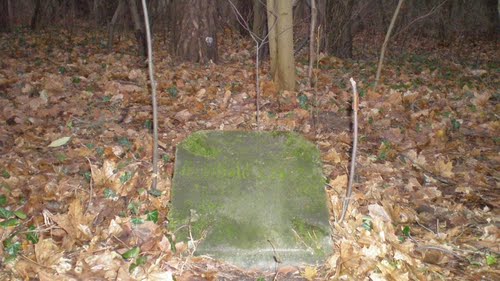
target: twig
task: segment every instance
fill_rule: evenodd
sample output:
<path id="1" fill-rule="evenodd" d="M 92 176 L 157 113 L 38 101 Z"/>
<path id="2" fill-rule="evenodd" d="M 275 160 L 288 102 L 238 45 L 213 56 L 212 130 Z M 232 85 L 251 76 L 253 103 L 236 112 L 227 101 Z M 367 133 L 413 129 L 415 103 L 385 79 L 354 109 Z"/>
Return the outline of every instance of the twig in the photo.
<path id="1" fill-rule="evenodd" d="M 153 64 L 151 36 L 149 21 L 147 6 L 145 0 L 142 0 L 146 32 L 148 55 L 148 62 L 150 81 L 151 81 L 153 114 L 153 162 L 152 183 L 151 190 L 157 190 L 158 172 L 158 118 L 157 116 L 158 114 L 156 94 L 156 83 L 154 79 L 154 69 Z"/>
<path id="2" fill-rule="evenodd" d="M 33 260 L 22 254 L 19 254 L 20 257 L 24 259 L 33 264 L 46 269 L 49 269 L 54 270 L 51 267 L 43 265 Z"/>
<path id="3" fill-rule="evenodd" d="M 125 248 L 130 249 L 132 248 L 119 238 L 115 235 L 112 235 L 112 238 L 116 240 L 124 246 Z"/>
<path id="4" fill-rule="evenodd" d="M 392 30 L 395 24 L 395 22 L 401 7 L 404 0 L 399 0 L 398 4 L 392 18 L 388 29 L 382 46 L 381 52 L 377 69 L 374 87 L 375 88 L 377 87 L 380 77 L 382 67 L 385 53 Z"/>
<path id="5" fill-rule="evenodd" d="M 87 158 L 91 172 L 90 180 L 89 185 L 90 185 L 89 189 L 89 198 L 87 207 L 85 211 L 85 215 L 89 209 L 92 203 L 93 189 L 92 171 L 92 168 L 91 163 L 89 158 Z"/>
<path id="6" fill-rule="evenodd" d="M 423 225 L 417 220 L 416 221 L 417 225 L 418 225 L 428 231 L 434 234 L 436 234 L 434 231 L 427 227 Z"/>
<path id="7" fill-rule="evenodd" d="M 341 212 L 340 223 L 344 220 L 348 207 L 352 192 L 352 187 L 354 179 L 355 169 L 356 163 L 356 159 L 358 131 L 358 120 L 357 116 L 358 106 L 358 96 L 357 92 L 356 83 L 353 78 L 349 78 L 353 89 L 353 101 L 352 105 L 353 115 L 353 143 L 351 161 L 349 178 L 348 187 L 346 192 L 346 196 L 343 203 L 342 214 Z"/>
<path id="8" fill-rule="evenodd" d="M 318 102 L 317 93 L 318 93 L 317 89 L 318 73 L 314 71 L 314 93 L 316 93 L 313 97 L 313 106 L 312 111 L 313 121 L 313 125 L 314 131 L 316 128 L 316 119 L 319 119 L 319 110 L 317 106 Z M 320 39 L 321 33 L 321 25 L 318 25 L 316 40 L 316 55 L 315 59 L 316 69 L 319 69 L 319 53 L 321 38 Z"/>
<path id="9" fill-rule="evenodd" d="M 427 169 L 414 161 L 409 157 L 401 153 L 402 154 L 398 154 L 401 156 L 405 159 L 409 160 L 415 167 L 423 171 L 425 176 L 427 173 L 427 175 L 444 184 L 449 185 L 457 185 L 457 182 L 450 180 L 442 178 L 444 177 L 439 176 L 432 172 Z"/>
<path id="10" fill-rule="evenodd" d="M 418 246 L 414 249 L 417 251 L 430 250 L 434 250 L 442 252 L 446 254 L 451 255 L 461 260 L 466 261 L 468 260 L 450 250 L 438 246 L 428 245 L 421 245 L 423 246 Z"/>
<path id="11" fill-rule="evenodd" d="M 273 256 L 275 262 L 274 267 L 275 265 L 275 273 L 273 277 L 273 281 L 277 280 L 277 277 L 279 273 L 278 270 L 278 264 L 282 262 L 279 258 L 275 248 L 272 242 L 269 239 L 267 240 L 271 246 L 273 250 L 274 255 Z"/>

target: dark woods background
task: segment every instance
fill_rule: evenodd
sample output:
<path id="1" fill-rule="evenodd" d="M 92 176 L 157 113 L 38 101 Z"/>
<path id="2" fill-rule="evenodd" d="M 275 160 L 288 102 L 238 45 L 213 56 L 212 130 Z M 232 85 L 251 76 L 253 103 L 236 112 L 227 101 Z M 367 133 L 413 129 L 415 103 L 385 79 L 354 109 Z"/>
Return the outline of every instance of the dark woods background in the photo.
<path id="1" fill-rule="evenodd" d="M 25 27 L 36 30 L 63 26 L 76 33 L 82 26 L 108 30 L 109 48 L 115 34 L 133 31 L 137 40 L 139 54 L 145 55 L 143 14 L 141 0 L 0 0 L 0 32 L 15 32 Z M 499 4 L 497 0 L 406 0 L 396 22 L 392 37 L 404 43 L 398 47 L 404 48 L 404 44 L 409 38 L 418 37 L 438 39 L 444 46 L 456 40 L 497 39 L 499 27 L 498 10 Z M 249 32 L 240 25 L 228 0 L 147 0 L 153 31 L 156 36 L 164 36 L 171 44 L 173 53 L 182 59 L 192 61 L 200 60 L 195 40 L 198 33 L 216 34 L 226 28 L 239 31 L 242 36 L 248 36 Z M 321 28 L 320 45 L 321 51 L 343 58 L 353 58 L 353 38 L 360 37 L 364 34 L 378 34 L 383 36 L 387 29 L 398 0 L 317 0 L 318 14 L 318 22 Z M 256 35 L 266 34 L 266 17 L 265 0 L 231 0 Z M 294 0 L 294 27 L 295 49 L 298 50 L 308 45 L 310 14 L 310 0 Z M 213 36 L 214 42 L 203 56 L 217 61 L 217 37 Z M 196 21 L 201 28 L 194 33 L 189 23 Z"/>

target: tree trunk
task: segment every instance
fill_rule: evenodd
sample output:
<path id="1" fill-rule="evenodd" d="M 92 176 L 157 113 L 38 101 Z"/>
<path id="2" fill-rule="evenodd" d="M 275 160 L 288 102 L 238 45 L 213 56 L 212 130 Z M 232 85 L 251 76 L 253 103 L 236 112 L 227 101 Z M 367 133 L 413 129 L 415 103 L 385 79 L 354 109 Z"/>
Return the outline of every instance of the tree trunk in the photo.
<path id="1" fill-rule="evenodd" d="M 293 1 L 285 0 L 267 0 L 267 6 L 268 10 L 269 42 L 271 62 L 271 71 L 274 80 L 281 90 L 295 90 L 295 69 L 293 37 Z M 273 26 L 274 20 L 276 18 L 276 22 Z"/>
<path id="2" fill-rule="evenodd" d="M 8 30 L 11 30 L 13 28 L 14 24 L 14 20 L 13 5 L 12 0 L 7 0 L 8 19 Z"/>
<path id="3" fill-rule="evenodd" d="M 454 3 L 454 1 L 447 1 L 449 2 L 445 3 L 441 10 L 440 16 L 439 19 L 439 31 L 438 36 L 442 43 L 446 45 L 449 44 L 450 40 L 451 39 L 454 32 L 453 27 L 450 23 L 451 23 L 451 17 L 454 4 L 461 4 L 459 3 Z"/>
<path id="4" fill-rule="evenodd" d="M 113 42 L 113 36 L 116 23 L 119 17 L 122 17 L 125 9 L 125 4 L 124 0 L 119 0 L 119 2 L 108 28 L 108 51 L 111 51 Z"/>
<path id="5" fill-rule="evenodd" d="M 264 18 L 265 12 L 265 7 L 264 3 L 260 0 L 252 0 L 254 1 L 253 6 L 253 26 L 252 24 L 253 33 L 259 36 L 262 34 L 262 31 L 265 26 L 265 16 Z"/>
<path id="6" fill-rule="evenodd" d="M 196 0 L 186 0 L 182 1 L 174 1 L 176 16 L 175 26 L 171 28 L 175 31 L 173 43 L 176 55 L 182 59 L 187 61 L 203 63 L 210 61 L 217 62 L 218 58 L 217 49 L 216 20 L 216 0 L 206 0 L 202 1 Z"/>
<path id="7" fill-rule="evenodd" d="M 500 31 L 499 25 L 500 23 L 500 0 L 497 1 L 493 0 L 487 0 L 487 16 L 489 20 L 490 25 L 487 29 L 488 31 L 488 35 L 492 36 L 492 38 L 497 35 L 497 31 Z"/>
<path id="8" fill-rule="evenodd" d="M 144 58 L 147 54 L 147 44 L 146 37 L 143 25 L 138 12 L 136 0 L 128 0 L 129 7 L 130 13 L 131 13 L 134 26 L 134 31 L 137 42 L 139 55 L 144 56 Z"/>
<path id="9" fill-rule="evenodd" d="M 35 6 L 33 15 L 31 19 L 30 29 L 35 30 L 38 28 L 40 22 L 41 16 L 41 0 L 35 0 L 34 3 Z"/>
<path id="10" fill-rule="evenodd" d="M 384 30 L 388 27 L 386 13 L 384 6 L 383 0 L 377 0 L 376 6 L 378 6 L 378 11 L 381 18 L 381 23 Z"/>
<path id="11" fill-rule="evenodd" d="M 352 37 L 351 26 L 352 24 L 351 17 L 354 0 L 332 0 L 327 2 L 327 20 L 328 26 L 324 29 L 327 33 L 328 47 L 328 52 L 340 58 L 352 58 Z"/>
<path id="12" fill-rule="evenodd" d="M 270 69 L 270 73 L 273 78 L 276 76 L 277 62 L 277 37 L 276 33 L 277 15 L 275 7 L 275 2 L 280 0 L 267 0 L 267 11 L 268 33 L 269 33 L 268 37 L 269 43 Z"/>
<path id="13" fill-rule="evenodd" d="M 9 17 L 8 10 L 8 4 L 7 0 L 0 0 L 0 32 L 7 31 L 11 30 L 10 29 Z"/>

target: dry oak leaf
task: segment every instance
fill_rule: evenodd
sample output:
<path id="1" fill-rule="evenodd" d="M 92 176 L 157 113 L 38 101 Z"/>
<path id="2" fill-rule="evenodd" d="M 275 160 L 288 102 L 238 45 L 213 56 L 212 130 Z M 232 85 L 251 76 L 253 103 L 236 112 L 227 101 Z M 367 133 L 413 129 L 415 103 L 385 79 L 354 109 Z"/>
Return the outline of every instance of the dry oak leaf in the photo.
<path id="1" fill-rule="evenodd" d="M 427 164 L 426 161 L 425 156 L 421 154 L 417 154 L 416 150 L 411 150 L 407 152 L 406 155 L 412 162 L 418 166 L 423 167 Z"/>
<path id="2" fill-rule="evenodd" d="M 329 184 L 336 189 L 339 188 L 345 188 L 347 185 L 347 175 L 343 174 L 345 175 L 340 175 L 335 178 L 336 179 L 331 180 Z"/>
<path id="3" fill-rule="evenodd" d="M 482 93 L 474 93 L 474 97 L 471 101 L 475 106 L 480 107 L 481 107 L 486 105 L 490 103 L 488 102 L 491 96 L 491 93 L 489 92 L 486 92 Z"/>
<path id="4" fill-rule="evenodd" d="M 89 226 L 90 226 L 95 216 L 94 215 L 84 214 L 83 206 L 81 204 L 79 199 L 75 199 L 70 205 L 69 208 L 68 213 L 64 214 L 58 214 L 51 217 L 53 221 L 67 232 L 69 236 L 76 240 L 80 240 L 87 241 L 92 239 L 93 235 L 91 231 Z"/>
<path id="5" fill-rule="evenodd" d="M 110 275 L 107 277 L 115 277 L 117 271 L 124 262 L 122 256 L 115 251 L 111 251 L 107 250 L 106 251 L 83 258 L 90 268 L 91 272 L 106 272 L 106 275 Z"/>
<path id="6" fill-rule="evenodd" d="M 114 171 L 116 167 L 115 163 L 109 160 L 104 160 L 103 167 L 99 168 L 95 165 L 91 164 L 91 170 L 92 178 L 95 184 L 98 185 L 104 185 L 104 184 L 113 182 L 115 175 Z M 116 183 L 119 184 L 119 182 Z"/>
<path id="7" fill-rule="evenodd" d="M 228 103 L 230 99 L 232 94 L 230 90 L 226 90 L 223 97 L 222 103 L 220 104 L 220 108 L 222 109 L 226 109 L 228 105 Z"/>
<path id="8" fill-rule="evenodd" d="M 369 214 L 372 218 L 380 218 L 382 221 L 387 222 L 392 222 L 392 220 L 390 216 L 384 208 L 383 206 L 376 204 L 372 204 L 368 206 Z"/>
<path id="9" fill-rule="evenodd" d="M 447 162 L 443 161 L 444 160 L 441 160 L 437 161 L 434 167 L 435 169 L 441 176 L 449 178 L 453 177 L 454 173 L 452 171 L 453 165 L 451 161 Z"/>
<path id="10" fill-rule="evenodd" d="M 337 164 L 341 162 L 341 160 L 340 156 L 336 150 L 337 149 L 333 148 L 331 149 L 330 149 L 324 158 L 325 161 L 331 163 Z"/>
<path id="11" fill-rule="evenodd" d="M 37 263 L 44 266 L 50 267 L 56 264 L 60 259 L 63 255 L 63 251 L 55 244 L 53 240 L 49 238 L 50 239 L 44 239 L 35 244 L 35 255 Z"/>

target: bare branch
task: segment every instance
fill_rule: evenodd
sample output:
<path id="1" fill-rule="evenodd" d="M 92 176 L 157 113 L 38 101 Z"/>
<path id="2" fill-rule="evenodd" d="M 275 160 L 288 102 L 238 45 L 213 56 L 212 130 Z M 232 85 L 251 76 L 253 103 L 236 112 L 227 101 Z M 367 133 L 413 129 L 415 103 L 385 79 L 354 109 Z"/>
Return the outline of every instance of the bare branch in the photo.
<path id="1" fill-rule="evenodd" d="M 403 32 L 407 30 L 410 26 L 416 22 L 421 20 L 431 15 L 436 12 L 439 8 L 445 4 L 448 0 L 444 0 L 439 4 L 438 5 L 433 7 L 428 13 L 416 18 L 409 23 L 396 33 L 393 37 L 394 38 L 398 36 Z"/>
<path id="2" fill-rule="evenodd" d="M 147 43 L 148 63 L 150 80 L 151 82 L 152 95 L 153 117 L 153 168 L 152 183 L 151 190 L 156 190 L 157 186 L 158 174 L 158 120 L 156 92 L 156 83 L 154 79 L 154 72 L 152 52 L 152 44 L 148 13 L 146 2 L 145 0 L 142 0 L 142 4 L 144 13 L 145 24 Z"/>
<path id="3" fill-rule="evenodd" d="M 341 212 L 340 223 L 344 220 L 352 193 L 352 187 L 354 179 L 355 170 L 356 162 L 356 158 L 358 138 L 358 120 L 357 116 L 358 106 L 358 96 L 357 92 L 356 83 L 353 78 L 349 78 L 353 89 L 353 101 L 352 105 L 353 115 L 353 145 L 352 149 L 350 170 L 349 177 L 348 187 L 346 191 L 346 195 L 343 203 L 342 214 Z"/>
<path id="4" fill-rule="evenodd" d="M 383 43 L 380 56 L 376 74 L 375 83 L 374 88 L 376 88 L 378 84 L 380 77 L 382 67 L 385 53 L 392 30 L 395 24 L 395 22 L 401 7 L 404 0 L 399 0 L 398 4 L 392 18 Z"/>

